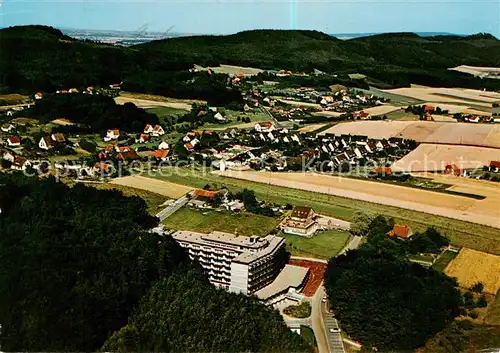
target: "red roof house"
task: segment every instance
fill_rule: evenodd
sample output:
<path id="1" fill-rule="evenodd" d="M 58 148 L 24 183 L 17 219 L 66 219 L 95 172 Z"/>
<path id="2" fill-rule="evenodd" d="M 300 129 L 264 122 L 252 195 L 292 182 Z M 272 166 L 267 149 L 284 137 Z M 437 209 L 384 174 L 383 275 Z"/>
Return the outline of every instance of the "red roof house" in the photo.
<path id="1" fill-rule="evenodd" d="M 455 164 L 450 164 L 452 165 L 447 165 L 445 168 L 445 174 L 453 175 L 458 176 L 460 176 L 462 173 L 462 171 L 460 167 L 459 167 Z"/>
<path id="2" fill-rule="evenodd" d="M 395 224 L 392 230 L 387 233 L 388 236 L 393 237 L 397 237 L 401 239 L 405 240 L 411 237 L 413 234 L 410 227 L 406 225 L 403 225 Z"/>

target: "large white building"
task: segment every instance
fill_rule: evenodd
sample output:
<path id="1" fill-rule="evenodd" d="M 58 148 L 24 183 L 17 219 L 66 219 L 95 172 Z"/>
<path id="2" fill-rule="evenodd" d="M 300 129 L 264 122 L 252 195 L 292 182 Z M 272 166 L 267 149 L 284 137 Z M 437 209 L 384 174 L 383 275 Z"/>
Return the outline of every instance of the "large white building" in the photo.
<path id="1" fill-rule="evenodd" d="M 209 234 L 186 231 L 177 231 L 171 235 L 181 246 L 187 250 L 191 259 L 196 259 L 206 271 L 210 280 L 214 285 L 227 289 L 232 292 L 250 295 L 273 282 L 285 265 L 288 256 L 285 250 L 285 239 L 270 235 L 263 237 L 251 236 L 253 237 L 236 236 L 232 234 L 215 231 Z"/>

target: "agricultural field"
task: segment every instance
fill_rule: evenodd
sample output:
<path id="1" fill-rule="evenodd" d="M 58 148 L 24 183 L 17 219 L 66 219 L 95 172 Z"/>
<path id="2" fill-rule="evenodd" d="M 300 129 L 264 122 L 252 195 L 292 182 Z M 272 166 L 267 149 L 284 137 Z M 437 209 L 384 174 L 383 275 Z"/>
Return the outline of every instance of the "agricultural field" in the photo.
<path id="1" fill-rule="evenodd" d="M 287 242 L 287 250 L 294 256 L 309 257 L 328 260 L 339 253 L 348 243 L 350 236 L 349 232 L 333 230 L 326 231 L 316 234 L 311 238 L 309 238 L 281 233 L 280 236 L 285 238 Z"/>
<path id="2" fill-rule="evenodd" d="M 434 269 L 437 271 L 443 272 L 448 265 L 457 255 L 457 253 L 449 250 L 446 250 L 437 258 L 432 267 Z"/>
<path id="3" fill-rule="evenodd" d="M 500 68 L 492 67 L 482 67 L 463 65 L 462 65 L 452 68 L 448 69 L 450 70 L 471 74 L 471 75 L 483 78 L 500 78 Z"/>
<path id="4" fill-rule="evenodd" d="M 279 217 L 267 217 L 246 212 L 234 213 L 223 211 L 208 210 L 204 211 L 192 209 L 185 206 L 163 221 L 164 227 L 177 230 L 189 230 L 204 233 L 209 233 L 215 230 L 229 233 L 233 233 L 244 236 L 249 236 L 253 235 L 262 236 L 269 234 L 272 230 L 276 228 L 280 221 Z"/>
<path id="5" fill-rule="evenodd" d="M 442 103 L 459 103 L 467 105 L 490 107 L 492 103 L 500 100 L 500 93 L 492 92 L 485 92 L 480 90 L 453 88 L 441 88 L 412 85 L 411 87 L 383 90 L 385 92 L 408 97 L 425 102 Z"/>
<path id="6" fill-rule="evenodd" d="M 330 133 L 339 134 L 362 135 L 377 139 L 387 139 L 391 137 L 398 137 L 414 140 L 418 142 L 446 144 L 468 145 L 486 147 L 500 148 L 500 126 L 489 124 L 447 123 L 442 122 L 418 121 L 356 121 L 337 124 L 321 134 Z"/>
<path id="7" fill-rule="evenodd" d="M 107 183 L 87 183 L 86 185 L 102 190 L 118 190 L 122 192 L 125 196 L 137 196 L 145 200 L 146 204 L 147 204 L 149 213 L 154 215 L 157 214 L 160 209 L 159 206 L 163 204 L 168 198 L 164 196 L 154 192 L 139 189 L 127 186 L 115 184 Z"/>
<path id="8" fill-rule="evenodd" d="M 459 113 L 465 114 L 488 115 L 492 115 L 491 107 L 489 107 L 474 105 L 452 104 L 430 102 L 426 102 L 422 104 L 437 106 L 443 110 L 448 110 L 448 114 L 452 114 Z"/>
<path id="9" fill-rule="evenodd" d="M 409 105 L 422 104 L 421 100 L 401 95 L 387 91 L 381 90 L 371 86 L 369 90 L 364 89 L 356 88 L 356 90 L 368 95 L 373 95 L 384 98 L 389 99 L 392 105 L 401 106 L 405 107 Z"/>
<path id="10" fill-rule="evenodd" d="M 306 125 L 298 129 L 299 132 L 313 132 L 322 128 L 327 125 L 325 124 L 308 124 L 310 125 Z"/>
<path id="11" fill-rule="evenodd" d="M 401 121 L 419 121 L 419 116 L 414 114 L 410 112 L 405 112 L 405 110 L 397 110 L 386 114 L 388 120 Z"/>
<path id="12" fill-rule="evenodd" d="M 383 214 L 394 219 L 396 222 L 409 225 L 414 232 L 425 231 L 430 225 L 434 226 L 445 235 L 449 237 L 453 244 L 500 255 L 500 235 L 498 229 L 477 224 L 435 215 L 431 216 L 427 213 L 421 212 L 385 205 L 305 190 L 284 187 L 246 180 L 231 178 L 227 178 L 211 173 L 207 169 L 181 168 L 167 167 L 156 173 L 152 173 L 151 177 L 170 182 L 199 188 L 203 188 L 206 184 L 210 184 L 214 189 L 225 187 L 234 192 L 247 188 L 255 191 L 256 198 L 283 205 L 288 203 L 298 206 L 310 206 L 317 212 L 348 221 L 353 219 L 355 212 L 360 211 L 376 214 Z"/>
<path id="13" fill-rule="evenodd" d="M 494 295 L 496 295 L 500 287 L 500 256 L 490 254 L 466 248 L 463 248 L 455 259 L 452 260 L 445 270 L 446 275 L 457 278 L 460 286 L 464 288 L 469 288 L 476 283 L 481 282 L 484 286 L 484 292 Z"/>
<path id="14" fill-rule="evenodd" d="M 461 196 L 447 194 L 396 185 L 326 175 L 314 173 L 279 173 L 244 171 L 246 172 L 229 171 L 219 172 L 214 173 L 227 177 L 253 181 L 285 187 L 305 190 L 371 202 L 418 211 L 485 225 L 493 227 L 500 228 L 500 209 L 491 209 L 489 202 L 482 202 L 489 199 L 487 194 L 485 200 L 478 200 Z M 500 193 L 500 188 L 495 194 Z"/>
<path id="15" fill-rule="evenodd" d="M 430 144 L 425 143 L 420 145 L 414 150 L 409 153 L 402 158 L 392 164 L 391 168 L 396 171 L 417 172 L 424 172 L 445 171 L 446 165 L 455 164 L 464 169 L 470 169 L 481 168 L 486 165 L 489 165 L 490 161 L 495 160 L 500 160 L 500 149 L 481 147 L 477 147 L 450 145 Z"/>
<path id="16" fill-rule="evenodd" d="M 231 75 L 243 74 L 245 76 L 252 76 L 257 74 L 263 72 L 263 70 L 258 68 L 246 67 L 230 65 L 221 64 L 220 66 L 214 67 L 209 68 L 216 73 L 219 73 Z M 203 67 L 199 65 L 195 65 L 193 67 L 199 71 L 207 71 L 209 67 Z"/>
<path id="17" fill-rule="evenodd" d="M 360 112 L 363 111 L 370 114 L 370 115 L 375 116 L 383 115 L 396 111 L 401 110 L 401 107 L 399 107 L 392 105 L 389 104 L 385 105 L 381 105 L 360 110 Z"/>
<path id="18" fill-rule="evenodd" d="M 156 193 L 165 196 L 169 198 L 179 198 L 192 190 L 193 188 L 185 186 L 181 184 L 176 184 L 151 178 L 135 175 L 133 176 L 129 176 L 117 178 L 113 179 L 109 184 L 131 187 Z"/>

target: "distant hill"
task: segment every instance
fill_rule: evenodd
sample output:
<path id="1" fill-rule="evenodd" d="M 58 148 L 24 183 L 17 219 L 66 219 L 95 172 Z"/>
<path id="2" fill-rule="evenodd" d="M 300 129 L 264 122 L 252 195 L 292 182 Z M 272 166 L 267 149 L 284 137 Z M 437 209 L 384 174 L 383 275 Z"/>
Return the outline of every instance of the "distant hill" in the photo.
<path id="1" fill-rule="evenodd" d="M 123 81 L 132 75 L 159 73 L 189 68 L 196 64 L 214 66 L 222 63 L 271 69 L 284 69 L 310 72 L 316 69 L 329 73 L 342 74 L 356 72 L 368 75 L 372 83 L 390 86 L 405 86 L 411 82 L 430 85 L 459 86 L 478 88 L 486 86 L 494 88 L 499 84 L 479 79 L 446 69 L 462 65 L 500 67 L 500 41 L 487 33 L 467 37 L 448 35 L 424 37 L 411 33 L 392 33 L 375 35 L 347 40 L 340 40 L 322 32 L 301 30 L 252 30 L 224 36 L 194 36 L 163 39 L 126 48 L 72 39 L 56 29 L 44 26 L 19 26 L 0 30 L 0 90 L 55 90 L 63 87 L 106 84 Z"/>

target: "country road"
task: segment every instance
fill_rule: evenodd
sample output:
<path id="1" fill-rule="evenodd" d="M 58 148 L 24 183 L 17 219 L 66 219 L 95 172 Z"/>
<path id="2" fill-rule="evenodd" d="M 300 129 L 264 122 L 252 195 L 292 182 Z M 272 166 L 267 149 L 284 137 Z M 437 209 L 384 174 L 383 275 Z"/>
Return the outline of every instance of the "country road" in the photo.
<path id="1" fill-rule="evenodd" d="M 185 205 L 186 205 L 189 200 L 186 196 L 182 196 L 182 197 L 178 199 L 164 209 L 162 210 L 158 213 L 155 215 L 160 219 L 160 223 L 161 222 L 170 216 L 178 210 Z"/>

